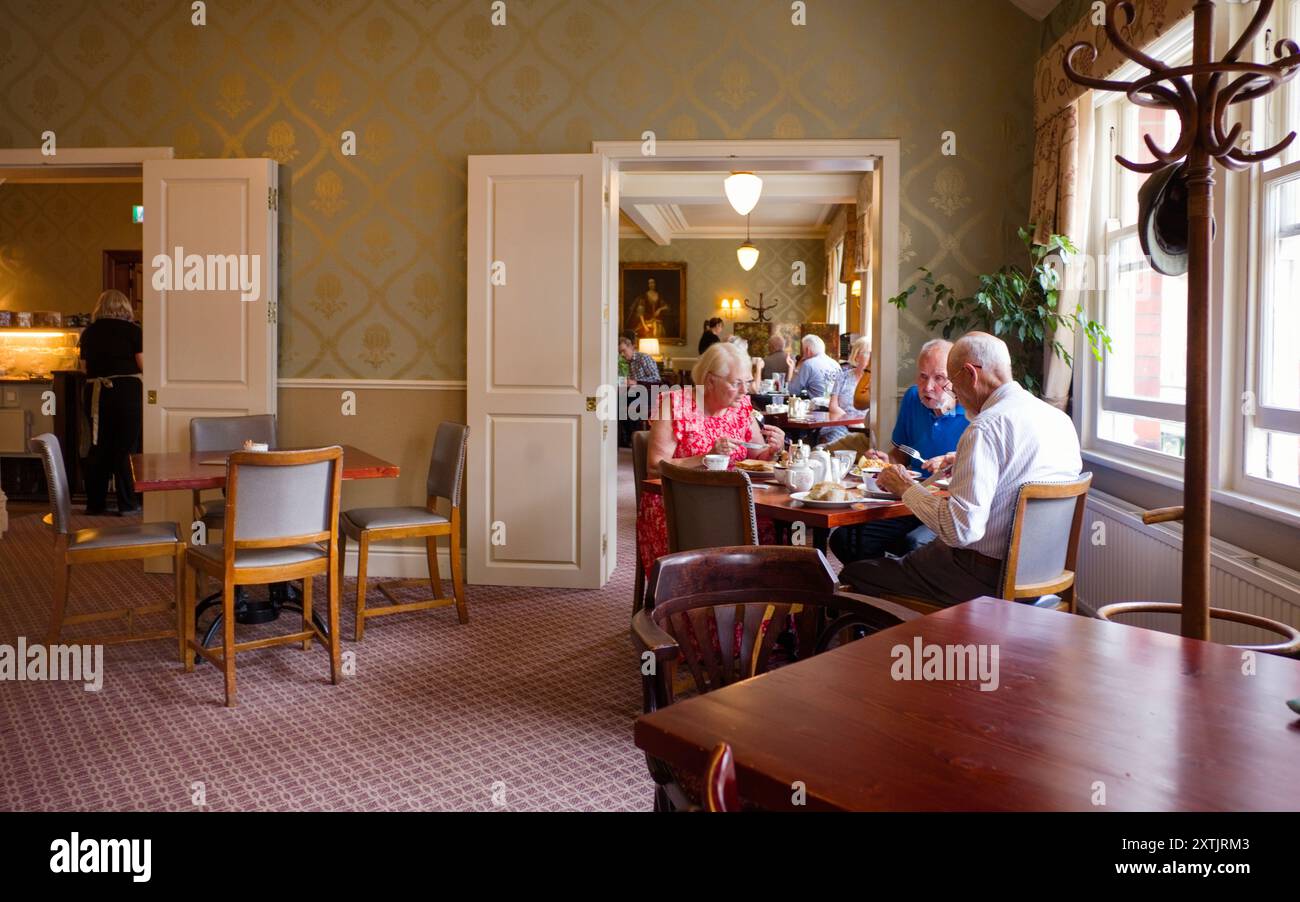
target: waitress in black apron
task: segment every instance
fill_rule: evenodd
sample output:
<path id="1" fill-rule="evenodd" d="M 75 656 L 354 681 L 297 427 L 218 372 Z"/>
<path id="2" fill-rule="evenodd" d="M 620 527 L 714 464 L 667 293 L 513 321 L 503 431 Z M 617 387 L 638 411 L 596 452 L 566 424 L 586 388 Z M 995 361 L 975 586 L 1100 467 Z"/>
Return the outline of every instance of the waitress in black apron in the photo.
<path id="1" fill-rule="evenodd" d="M 91 420 L 91 442 L 85 470 L 86 514 L 106 514 L 106 498 L 109 479 L 114 479 L 118 515 L 137 511 L 129 456 L 138 449 L 142 426 L 142 330 L 134 321 L 131 301 L 121 291 L 107 290 L 100 295 L 93 312 L 91 325 L 85 329 L 80 338 L 80 355 L 86 375 L 85 406 Z"/>

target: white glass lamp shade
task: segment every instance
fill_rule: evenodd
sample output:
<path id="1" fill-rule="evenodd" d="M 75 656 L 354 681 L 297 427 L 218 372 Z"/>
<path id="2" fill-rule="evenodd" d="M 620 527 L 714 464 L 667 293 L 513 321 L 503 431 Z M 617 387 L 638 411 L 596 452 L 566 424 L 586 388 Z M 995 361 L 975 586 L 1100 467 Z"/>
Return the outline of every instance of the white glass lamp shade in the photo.
<path id="1" fill-rule="evenodd" d="M 652 357 L 658 357 L 661 352 L 659 342 L 657 338 L 640 338 L 639 343 L 638 352 L 646 354 Z"/>
<path id="2" fill-rule="evenodd" d="M 748 215 L 755 207 L 760 197 L 762 189 L 762 180 L 752 172 L 735 172 L 724 180 L 724 189 L 729 202 L 735 211 L 740 215 Z"/>
<path id="3" fill-rule="evenodd" d="M 747 240 L 745 243 L 738 247 L 736 252 L 738 260 L 742 268 L 746 271 L 752 270 L 756 264 L 759 258 L 759 249 Z"/>

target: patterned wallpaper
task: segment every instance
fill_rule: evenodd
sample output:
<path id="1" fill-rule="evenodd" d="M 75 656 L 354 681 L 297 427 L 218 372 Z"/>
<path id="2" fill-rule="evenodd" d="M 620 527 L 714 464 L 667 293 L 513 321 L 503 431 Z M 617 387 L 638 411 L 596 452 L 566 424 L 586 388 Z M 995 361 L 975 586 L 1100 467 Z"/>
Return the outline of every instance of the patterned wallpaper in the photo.
<path id="1" fill-rule="evenodd" d="M 705 319 L 724 315 L 718 305 L 721 298 L 745 297 L 756 307 L 763 292 L 763 305 L 778 304 L 766 314 L 773 323 L 798 323 L 824 320 L 825 299 L 822 293 L 825 265 L 822 239 L 753 239 L 760 252 L 759 263 L 747 273 L 738 265 L 735 252 L 739 239 L 677 239 L 667 246 L 660 246 L 645 238 L 620 240 L 620 260 L 630 262 L 669 261 L 687 263 L 687 320 L 688 340 L 684 346 L 669 345 L 669 354 L 694 357 Z M 805 286 L 791 285 L 792 264 L 801 260 L 807 265 Z M 754 315 L 746 310 L 736 321 L 752 321 Z M 724 329 L 724 335 L 731 335 L 729 324 Z M 763 356 L 768 352 L 763 348 L 756 356 Z"/>
<path id="2" fill-rule="evenodd" d="M 634 139 L 650 128 L 661 138 L 901 138 L 904 172 L 900 271 L 907 281 L 925 264 L 951 285 L 971 286 L 975 273 L 996 268 L 1015 251 L 1014 229 L 1027 215 L 1031 159 L 1033 64 L 1039 49 L 1040 25 L 1003 0 L 808 0 L 806 25 L 791 24 L 791 3 L 775 0 L 506 0 L 506 25 L 493 26 L 487 0 L 208 0 L 206 26 L 191 25 L 189 3 L 178 0 L 6 0 L 0 27 L 0 147 L 34 147 L 45 129 L 55 130 L 63 146 L 172 145 L 179 157 L 268 156 L 282 163 L 281 376 L 463 379 L 465 368 L 465 156 L 472 153 L 587 152 L 593 139 Z M 926 315 L 914 309 L 904 316 L 900 368 L 909 371 Z M 357 156 L 342 156 L 339 137 L 346 128 L 358 134 Z M 958 137 L 957 156 L 941 155 L 941 135 L 951 129 Z"/>
<path id="3" fill-rule="evenodd" d="M 131 223 L 131 206 L 141 203 L 140 184 L 0 184 L 0 309 L 90 313 L 102 287 L 102 250 L 140 250 L 142 243 L 141 225 Z"/>

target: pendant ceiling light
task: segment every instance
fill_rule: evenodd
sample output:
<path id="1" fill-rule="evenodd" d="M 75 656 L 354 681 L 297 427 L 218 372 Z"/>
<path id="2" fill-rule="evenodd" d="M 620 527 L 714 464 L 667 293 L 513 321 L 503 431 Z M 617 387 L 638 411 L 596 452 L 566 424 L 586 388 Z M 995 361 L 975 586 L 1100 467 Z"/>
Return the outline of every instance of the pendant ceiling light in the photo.
<path id="1" fill-rule="evenodd" d="M 752 270 L 758 261 L 760 252 L 750 241 L 749 232 L 749 219 L 747 215 L 747 232 L 745 242 L 737 248 L 737 258 L 742 268 L 746 271 Z"/>
<path id="2" fill-rule="evenodd" d="M 762 189 L 762 180 L 752 172 L 743 171 L 733 173 L 724 180 L 724 190 L 729 201 L 734 210 L 740 215 L 748 215 L 756 205 L 760 197 Z"/>

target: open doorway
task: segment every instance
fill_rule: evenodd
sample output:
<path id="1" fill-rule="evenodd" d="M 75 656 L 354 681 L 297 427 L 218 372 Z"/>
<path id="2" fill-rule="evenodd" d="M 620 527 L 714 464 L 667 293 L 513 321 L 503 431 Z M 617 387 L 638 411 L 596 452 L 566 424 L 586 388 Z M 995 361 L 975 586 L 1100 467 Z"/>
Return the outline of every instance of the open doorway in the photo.
<path id="1" fill-rule="evenodd" d="M 631 349 L 625 338 L 636 339 L 635 354 L 651 352 L 663 386 L 687 383 L 706 330 L 720 321 L 719 338 L 744 340 L 755 365 L 755 389 L 766 389 L 782 354 L 768 340 L 777 335 L 797 356 L 800 336 L 811 333 L 823 338 L 828 356 L 845 361 L 852 341 L 861 337 L 871 346 L 871 402 L 867 425 L 876 436 L 892 428 L 896 378 L 897 310 L 878 301 L 897 292 L 897 268 L 880 262 L 897 259 L 899 170 L 897 141 L 693 142 L 596 142 L 592 148 L 609 159 L 611 203 L 617 211 L 606 269 L 614 277 L 608 291 L 620 368 Z M 746 217 L 739 214 L 725 196 L 724 178 L 736 171 L 753 172 L 763 181 L 759 202 Z M 634 493 L 609 493 L 620 501 L 608 513 L 609 522 L 626 527 Z M 631 474 L 631 447 L 616 452 L 625 481 Z M 758 261 L 743 268 L 737 252 L 743 242 Z M 625 426 L 621 444 L 631 446 L 631 435 Z M 622 555 L 635 549 L 622 537 Z"/>

